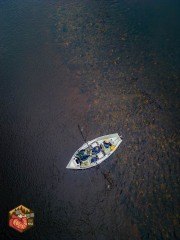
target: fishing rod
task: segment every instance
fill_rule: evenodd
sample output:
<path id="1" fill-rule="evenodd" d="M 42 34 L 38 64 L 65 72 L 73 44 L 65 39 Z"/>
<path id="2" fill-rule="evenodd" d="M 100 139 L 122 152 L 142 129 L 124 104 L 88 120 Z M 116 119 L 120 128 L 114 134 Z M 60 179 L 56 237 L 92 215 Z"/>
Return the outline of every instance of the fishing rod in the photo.
<path id="1" fill-rule="evenodd" d="M 78 123 L 78 128 L 84 141 L 86 142 L 86 138 L 84 136 L 82 131 L 83 131 L 79 124 Z"/>
<path id="2" fill-rule="evenodd" d="M 86 138 L 85 137 L 83 133 L 83 131 L 79 124 L 78 123 L 78 128 L 83 139 L 86 144 L 88 145 L 89 149 L 91 149 Z"/>

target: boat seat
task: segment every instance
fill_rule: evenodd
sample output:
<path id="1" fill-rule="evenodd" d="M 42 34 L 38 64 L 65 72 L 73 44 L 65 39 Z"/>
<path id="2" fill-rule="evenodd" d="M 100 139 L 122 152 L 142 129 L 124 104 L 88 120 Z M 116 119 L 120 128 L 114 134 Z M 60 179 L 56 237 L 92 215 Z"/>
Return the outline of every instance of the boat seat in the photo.
<path id="1" fill-rule="evenodd" d="M 105 148 L 104 146 L 104 150 L 105 154 L 109 154 L 111 150 L 109 149 L 111 148 Z"/>
<path id="2" fill-rule="evenodd" d="M 97 155 L 99 159 L 104 157 L 104 154 L 101 152 L 100 151 Z"/>

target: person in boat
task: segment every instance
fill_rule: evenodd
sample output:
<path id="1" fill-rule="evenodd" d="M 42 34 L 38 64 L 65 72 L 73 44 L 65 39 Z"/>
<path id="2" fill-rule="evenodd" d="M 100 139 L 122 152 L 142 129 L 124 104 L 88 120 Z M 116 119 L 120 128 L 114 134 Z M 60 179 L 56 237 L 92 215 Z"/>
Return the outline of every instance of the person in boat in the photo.
<path id="1" fill-rule="evenodd" d="M 91 163 L 96 163 L 99 158 L 97 155 L 91 158 Z"/>
<path id="2" fill-rule="evenodd" d="M 93 148 L 92 151 L 92 155 L 94 155 L 98 154 L 101 150 L 100 146 L 97 146 Z"/>
<path id="3" fill-rule="evenodd" d="M 105 148 L 108 148 L 112 146 L 112 145 L 108 139 L 106 139 L 103 143 Z"/>
<path id="4" fill-rule="evenodd" d="M 86 161 L 90 155 L 83 149 L 80 151 L 79 151 L 78 155 L 77 155 L 81 162 L 82 161 Z"/>
<path id="5" fill-rule="evenodd" d="M 111 148 L 110 149 L 112 152 L 115 148 L 115 147 L 109 140 L 105 140 L 103 143 L 105 148 L 107 149 Z"/>

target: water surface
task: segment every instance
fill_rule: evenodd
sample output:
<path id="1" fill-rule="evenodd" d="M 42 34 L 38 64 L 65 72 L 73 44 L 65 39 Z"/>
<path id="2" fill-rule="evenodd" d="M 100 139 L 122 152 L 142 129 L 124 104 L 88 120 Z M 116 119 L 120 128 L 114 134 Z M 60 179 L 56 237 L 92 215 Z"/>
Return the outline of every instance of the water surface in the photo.
<path id="1" fill-rule="evenodd" d="M 0 180 L 3 184 L 1 188 L 1 209 L 3 221 L 0 221 L 0 228 L 4 239 L 99 239 L 179 239 L 179 140 L 179 71 L 180 67 L 179 50 L 179 14 L 180 6 L 178 1 L 124 1 L 88 1 L 1 1 L 0 5 L 1 37 L 0 42 L 1 108 L 1 147 L 2 151 Z M 105 134 L 117 132 L 124 137 L 122 144 L 113 156 L 96 168 L 85 171 L 69 171 L 65 168 L 74 151 L 84 143 L 77 127 L 78 123 L 85 128 L 84 133 L 89 140 Z M 36 214 L 36 226 L 27 232 L 20 234 L 9 228 L 7 220 L 8 211 L 21 204 L 31 208 Z"/>

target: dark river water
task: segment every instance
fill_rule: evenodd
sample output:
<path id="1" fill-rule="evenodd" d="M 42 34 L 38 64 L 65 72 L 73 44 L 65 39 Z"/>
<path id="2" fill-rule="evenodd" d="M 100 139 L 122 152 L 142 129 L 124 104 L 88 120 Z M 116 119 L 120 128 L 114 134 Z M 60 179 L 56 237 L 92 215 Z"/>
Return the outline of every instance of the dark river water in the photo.
<path id="1" fill-rule="evenodd" d="M 50 1 L 44 0 L 0 0 L 0 147 L 1 151 L 0 168 L 0 239 L 27 240 L 45 240 L 76 239 L 85 240 L 172 240 L 180 239 L 180 196 L 179 187 L 180 179 L 179 146 L 180 140 L 179 136 L 180 48 L 180 0 L 83 0 Z M 91 140 L 99 136 L 117 132 L 123 136 L 123 142 L 112 156 L 96 168 L 79 171 L 66 170 L 66 166 L 75 151 L 84 143 L 78 128 L 78 124 L 83 127 L 86 138 Z M 18 232 L 8 226 L 8 212 L 21 204 L 33 210 L 35 214 L 35 226 L 23 233 Z"/>

